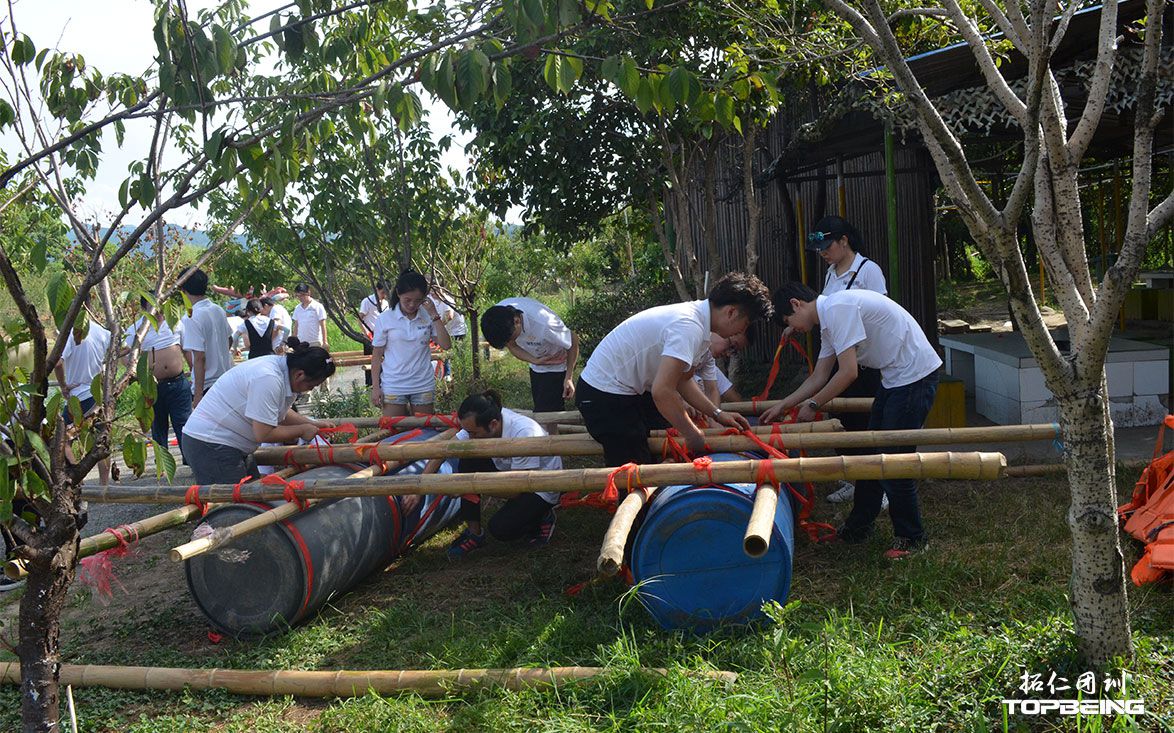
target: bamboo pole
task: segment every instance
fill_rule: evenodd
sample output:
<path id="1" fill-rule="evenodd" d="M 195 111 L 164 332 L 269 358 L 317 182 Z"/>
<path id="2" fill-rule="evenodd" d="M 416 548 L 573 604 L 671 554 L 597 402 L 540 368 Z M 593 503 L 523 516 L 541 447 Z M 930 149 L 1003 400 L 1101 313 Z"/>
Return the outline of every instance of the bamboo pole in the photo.
<path id="1" fill-rule="evenodd" d="M 830 400 L 822 406 L 821 411 L 827 413 L 862 413 L 871 411 L 873 398 L 863 397 L 841 397 Z M 421 427 L 449 427 L 444 421 L 454 418 L 451 414 L 408 416 L 398 420 L 396 424 L 397 429 Z M 721 408 L 726 411 L 737 412 L 744 415 L 757 415 L 778 404 L 782 400 L 765 400 L 722 403 Z M 549 412 L 534 412 L 526 410 L 515 411 L 530 416 L 541 424 L 568 423 L 581 420 L 581 414 L 576 410 Z M 334 418 L 337 423 L 350 423 L 359 428 L 378 427 L 382 418 L 358 416 L 351 417 Z"/>
<path id="2" fill-rule="evenodd" d="M 253 454 L 259 464 L 280 463 L 289 460 L 302 466 L 361 461 L 374 450 L 382 460 L 414 460 L 451 457 L 478 458 L 521 456 L 603 456 L 603 447 L 588 435 L 558 435 L 526 438 L 504 438 L 438 442 L 427 441 L 397 445 L 384 444 L 371 449 L 355 445 L 336 445 L 326 454 L 319 447 L 309 446 L 290 449 L 284 447 L 259 449 Z M 1038 424 L 963 428 L 787 434 L 782 443 L 789 449 L 876 448 L 894 446 L 1016 441 L 1053 440 L 1061 435 L 1057 424 Z M 745 435 L 719 435 L 707 435 L 706 444 L 710 452 L 733 452 L 757 449 L 758 444 Z M 667 438 L 650 437 L 647 444 L 654 454 L 663 453 Z"/>
<path id="3" fill-rule="evenodd" d="M 114 528 L 124 538 L 129 537 L 134 541 L 186 523 L 203 515 L 200 508 L 192 505 L 185 506 L 145 518 L 129 524 Z M 119 538 L 109 531 L 105 531 L 82 539 L 79 544 L 78 560 L 115 547 L 120 544 Z M 10 579 L 16 580 L 27 577 L 28 572 L 24 559 L 17 558 L 5 562 L 4 573 Z M 289 477 L 298 472 L 298 468 L 283 468 L 274 475 Z"/>
<path id="4" fill-rule="evenodd" d="M 645 491 L 633 490 L 627 494 L 617 509 L 605 533 L 597 563 L 598 572 L 606 576 L 614 576 L 622 565 L 625 546 L 635 520 L 646 501 Z"/>
<path id="5" fill-rule="evenodd" d="M 755 492 L 753 506 L 744 540 L 744 553 L 751 558 L 759 558 L 765 555 L 769 548 L 769 543 L 773 530 L 775 517 L 779 496 L 779 490 L 777 486 L 767 483 L 759 486 Z"/>
<path id="6" fill-rule="evenodd" d="M 433 495 L 478 494 L 503 497 L 521 493 L 545 492 L 562 493 L 581 491 L 592 492 L 604 490 L 616 468 L 590 468 L 549 471 L 515 471 L 462 474 L 396 475 L 356 481 L 348 479 L 307 480 L 299 493 L 302 499 L 322 499 L 354 496 Z M 997 479 L 1004 475 L 1007 459 L 999 452 L 946 452 L 858 455 L 768 460 L 780 482 L 824 482 L 833 480 L 926 479 Z M 627 483 L 632 486 L 690 485 L 700 483 L 755 483 L 762 460 L 717 462 L 707 466 L 696 466 L 692 463 L 646 464 L 637 467 Z M 82 498 L 95 503 L 188 503 L 186 490 L 171 485 L 133 486 L 87 487 Z M 268 501 L 283 498 L 283 488 L 277 485 L 255 482 L 238 487 L 242 501 Z M 231 501 L 236 487 L 230 483 L 197 487 L 200 502 Z"/>
<path id="7" fill-rule="evenodd" d="M 429 697 L 444 697 L 454 692 L 483 688 L 500 688 L 508 690 L 555 687 L 561 684 L 589 680 L 614 670 L 598 667 L 508 668 L 499 669 L 327 671 L 206 669 L 65 664 L 60 666 L 60 683 L 77 687 L 100 687 L 131 690 L 200 690 L 217 689 L 241 695 L 320 697 L 360 697 L 372 693 L 383 695 L 407 692 Z M 691 670 L 685 673 L 723 684 L 734 684 L 738 674 L 729 671 Z M 0 667 L 0 682 L 20 685 L 20 665 L 16 662 L 1 662 Z M 641 668 L 642 672 L 652 675 L 667 675 L 669 671 L 663 668 Z"/>
<path id="8" fill-rule="evenodd" d="M 236 524 L 216 529 L 213 534 L 193 540 L 170 550 L 169 557 L 172 561 L 180 562 L 213 550 L 242 537 L 287 519 L 303 511 L 298 502 L 287 502 Z M 412 461 L 402 461 L 390 465 L 382 466 L 375 464 L 348 476 L 348 480 L 357 480 L 366 479 L 381 475 L 386 471 L 398 470 Z M 451 429 L 427 440 L 450 438 L 458 431 Z M 315 505 L 320 502 L 316 500 L 307 503 L 306 508 Z M 389 431 L 383 431 L 382 437 L 386 437 Z"/>
<path id="9" fill-rule="evenodd" d="M 817 421 L 798 423 L 784 423 L 764 425 L 752 425 L 749 431 L 761 436 L 776 433 L 790 434 L 805 433 L 839 432 L 843 431 L 842 423 L 837 418 Z M 572 434 L 577 435 L 584 435 L 588 432 L 586 426 L 574 424 L 558 424 L 560 435 Z M 729 429 L 724 427 L 702 428 L 701 432 L 706 435 L 722 435 L 727 434 Z M 667 430 L 651 430 L 650 437 L 663 437 L 667 434 Z"/>

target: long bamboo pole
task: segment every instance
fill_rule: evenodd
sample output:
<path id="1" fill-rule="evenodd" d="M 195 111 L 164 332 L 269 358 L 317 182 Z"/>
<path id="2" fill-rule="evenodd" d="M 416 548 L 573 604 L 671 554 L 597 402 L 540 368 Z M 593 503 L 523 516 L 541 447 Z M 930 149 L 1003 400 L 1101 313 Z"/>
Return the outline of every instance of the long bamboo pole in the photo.
<path id="1" fill-rule="evenodd" d="M 870 412 L 874 398 L 860 397 L 842 397 L 830 400 L 822 406 L 821 410 L 826 413 L 855 413 Z M 745 415 L 757 415 L 778 404 L 782 400 L 766 400 L 722 403 L 721 409 Z M 407 416 L 396 421 L 397 428 L 431 427 L 448 426 L 445 421 L 451 421 L 451 414 L 435 415 Z M 581 420 L 581 415 L 577 410 L 550 412 L 535 412 L 524 410 L 516 411 L 529 416 L 542 424 L 567 423 Z M 382 418 L 357 416 L 337 418 L 334 421 L 350 423 L 359 428 L 379 427 Z"/>
<path id="2" fill-rule="evenodd" d="M 769 548 L 769 544 L 772 533 L 779 496 L 779 488 L 772 484 L 767 483 L 759 486 L 755 492 L 752 510 L 744 540 L 743 548 L 746 555 L 752 558 L 759 558 L 765 555 Z"/>
<path id="3" fill-rule="evenodd" d="M 608 668 L 592 667 L 508 668 L 495 669 L 331 671 L 206 669 L 65 664 L 60 666 L 60 684 L 133 690 L 196 690 L 217 689 L 240 695 L 320 697 L 361 697 L 373 692 L 382 695 L 409 692 L 428 697 L 441 697 L 460 691 L 490 687 L 514 690 L 549 687 L 591 679 L 609 672 Z M 722 684 L 733 684 L 737 678 L 736 672 L 699 670 L 686 673 Z M 2 662 L 0 666 L 0 682 L 20 685 L 20 667 L 18 662 Z M 649 675 L 667 675 L 668 671 L 662 668 L 642 668 Z"/>
<path id="4" fill-rule="evenodd" d="M 841 432 L 844 428 L 838 418 L 818 421 L 798 423 L 785 423 L 765 425 L 752 425 L 750 431 L 758 435 L 769 435 L 773 433 L 793 434 L 804 433 Z M 584 425 L 568 424 L 559 424 L 559 435 L 572 434 L 580 435 L 587 434 L 587 429 Z M 722 435 L 727 434 L 729 429 L 724 427 L 700 429 L 706 435 Z M 667 434 L 667 430 L 651 430 L 650 437 L 663 437 Z"/>
<path id="5" fill-rule="evenodd" d="M 374 450 L 383 461 L 457 457 L 468 458 L 557 455 L 562 456 L 603 456 L 603 447 L 588 435 L 560 435 L 527 438 L 505 438 L 439 442 L 426 441 L 396 445 L 382 444 L 376 448 L 336 445 L 326 452 L 315 446 L 258 449 L 254 455 L 259 464 L 290 462 L 302 465 L 313 465 L 361 461 Z M 1057 424 L 1039 424 L 963 428 L 787 434 L 782 442 L 788 449 L 879 448 L 887 446 L 926 445 L 1014 441 L 1053 440 L 1061 434 Z M 756 449 L 757 443 L 743 435 L 708 435 L 706 442 L 711 452 L 734 452 Z M 649 437 L 649 449 L 655 454 L 664 451 L 667 438 Z"/>
<path id="6" fill-rule="evenodd" d="M 618 572 L 623 560 L 624 550 L 631 530 L 636 518 L 646 502 L 645 492 L 637 490 L 629 493 L 619 505 L 605 533 L 597 563 L 598 572 L 606 576 L 613 576 Z"/>
<path id="7" fill-rule="evenodd" d="M 491 496 L 510 496 L 518 493 L 594 491 L 604 490 L 616 468 L 592 468 L 549 471 L 516 471 L 463 474 L 396 475 L 356 481 L 345 479 L 308 480 L 298 494 L 302 499 L 422 494 L 433 495 L 481 494 Z M 992 480 L 1003 477 L 1007 459 L 999 452 L 947 452 L 858 455 L 769 460 L 779 482 L 821 482 L 839 479 L 858 480 L 911 478 L 970 479 Z M 700 483 L 755 483 L 762 460 L 718 462 L 707 466 L 697 466 L 692 463 L 649 464 L 638 466 L 631 477 L 617 479 L 631 486 L 686 485 Z M 87 487 L 82 498 L 99 503 L 188 503 L 187 491 L 171 485 L 137 486 Z M 238 487 L 242 501 L 267 501 L 284 498 L 283 487 L 255 482 Z M 196 492 L 201 502 L 231 502 L 236 487 L 231 484 L 201 485 Z"/>
<path id="8" fill-rule="evenodd" d="M 177 562 L 183 561 L 218 548 L 232 541 L 287 519 L 303 510 L 297 502 L 287 502 L 236 524 L 216 529 L 213 534 L 193 540 L 171 549 L 169 555 L 171 560 Z M 412 461 L 402 461 L 389 465 L 374 464 L 349 476 L 348 480 L 360 480 L 382 475 L 388 471 L 394 471 L 408 464 Z M 431 440 L 451 438 L 458 431 L 450 429 L 427 440 Z M 307 508 L 320 502 L 313 501 L 308 503 Z"/>
<path id="9" fill-rule="evenodd" d="M 172 527 L 179 526 L 202 516 L 201 508 L 192 505 L 185 506 L 148 517 L 113 529 L 125 540 L 135 541 L 144 537 L 161 532 Z M 82 559 L 112 548 L 120 544 L 120 539 L 114 532 L 104 531 L 80 540 L 78 559 Z M 11 579 L 16 580 L 27 577 L 28 572 L 24 559 L 11 559 L 4 564 L 4 574 Z M 293 475 L 300 470 L 296 468 L 284 468 L 274 474 L 285 478 Z"/>

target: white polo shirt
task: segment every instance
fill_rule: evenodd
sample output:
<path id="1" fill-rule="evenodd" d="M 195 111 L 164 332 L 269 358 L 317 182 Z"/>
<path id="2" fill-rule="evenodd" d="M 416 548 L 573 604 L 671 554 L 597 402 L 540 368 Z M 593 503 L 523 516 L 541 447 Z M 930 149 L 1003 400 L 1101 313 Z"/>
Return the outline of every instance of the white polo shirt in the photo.
<path id="1" fill-rule="evenodd" d="M 273 334 L 273 344 L 275 348 L 283 344 L 292 332 L 292 319 L 288 311 L 285 307 L 276 303 L 271 308 L 269 317 L 275 321 L 276 325 Z M 280 333 L 277 329 L 281 329 Z"/>
<path id="2" fill-rule="evenodd" d="M 299 304 L 294 310 L 292 316 L 297 325 L 297 336 L 300 341 L 323 343 L 325 325 L 321 322 L 325 321 L 327 317 L 325 309 L 320 302 L 311 299 L 309 306 Z"/>
<path id="3" fill-rule="evenodd" d="M 140 345 L 141 351 L 145 353 L 159 349 L 164 349 L 181 343 L 181 338 L 183 331 L 182 321 L 178 321 L 174 330 L 167 324 L 166 320 L 160 318 L 158 328 L 150 326 L 145 317 L 140 317 L 134 324 L 125 330 L 124 343 L 128 349 L 132 346 L 135 335 L 144 323 L 148 324 Z"/>
<path id="4" fill-rule="evenodd" d="M 716 367 L 716 362 L 712 357 L 712 353 L 708 364 L 703 364 L 698 366 L 693 379 L 704 389 L 704 381 L 712 381 L 716 383 L 718 395 L 721 396 L 728 390 L 733 387 L 732 383 L 721 370 Z"/>
<path id="5" fill-rule="evenodd" d="M 211 444 L 225 445 L 250 454 L 259 444 L 254 437 L 252 421 L 275 427 L 284 418 L 296 396 L 290 386 L 286 357 L 271 355 L 257 358 L 244 362 L 222 377 L 197 405 L 183 429 L 183 434 Z"/>
<path id="6" fill-rule="evenodd" d="M 638 395 L 650 392 L 663 356 L 674 357 L 692 368 L 700 367 L 707 357 L 712 360 L 710 349 L 711 320 L 708 300 L 698 300 L 655 307 L 632 316 L 608 333 L 595 349 L 581 375 L 582 379 L 595 388 L 612 394 Z"/>
<path id="7" fill-rule="evenodd" d="M 225 311 L 219 305 L 205 298 L 193 305 L 191 314 L 183 324 L 182 342 L 184 350 L 205 352 L 205 364 L 204 387 L 205 393 L 224 374 L 232 368 L 232 362 L 229 345 L 233 335 Z"/>
<path id="8" fill-rule="evenodd" d="M 79 401 L 92 397 L 91 385 L 94 377 L 106 370 L 105 362 L 106 354 L 111 342 L 111 335 L 109 331 L 91 319 L 86 337 L 79 343 L 75 343 L 72 332 L 68 333 L 66 344 L 61 357 L 64 367 L 65 386 L 69 389 L 71 396 L 77 397 Z"/>
<path id="9" fill-rule="evenodd" d="M 922 329 L 913 317 L 898 304 L 884 295 L 866 290 L 859 290 L 855 288 L 828 296 L 820 295 L 816 300 L 822 343 L 819 358 L 837 355 L 855 345 L 858 365 L 880 370 L 884 387 L 889 389 L 909 385 L 931 374 L 942 365 L 942 361 L 929 343 Z"/>
<path id="10" fill-rule="evenodd" d="M 430 315 L 421 306 L 414 319 L 407 318 L 397 306 L 381 313 L 377 319 L 372 339 L 372 347 L 385 347 L 380 380 L 381 390 L 387 395 L 404 395 L 435 391 L 435 375 L 431 363 L 429 343 L 434 337 L 434 326 L 439 322 L 433 322 Z"/>
<path id="11" fill-rule="evenodd" d="M 377 299 L 374 293 L 365 297 L 361 303 L 359 309 L 359 313 L 360 319 L 367 331 L 373 333 L 376 320 L 379 314 L 387 309 L 390 303 L 385 299 Z"/>
<path id="12" fill-rule="evenodd" d="M 527 297 L 513 297 L 501 301 L 496 305 L 513 307 L 523 313 L 522 330 L 516 341 L 517 346 L 533 357 L 541 359 L 556 355 L 565 355 L 572 345 L 572 334 L 560 317 L 542 302 Z M 561 364 L 530 364 L 530 369 L 537 373 L 563 372 L 569 369 L 565 362 Z"/>
<path id="13" fill-rule="evenodd" d="M 544 437 L 549 434 L 534 419 L 506 408 L 502 408 L 503 438 Z M 562 470 L 563 466 L 560 456 L 530 456 L 528 457 L 515 457 L 493 458 L 494 465 L 499 471 L 524 470 Z M 556 492 L 534 492 L 551 505 L 559 504 L 560 495 Z M 468 431 L 462 429 L 454 436 L 454 440 L 470 440 Z"/>
<path id="14" fill-rule="evenodd" d="M 841 275 L 837 275 L 835 266 L 830 267 L 825 276 L 825 281 L 822 294 L 829 295 L 848 289 L 848 283 L 852 282 L 852 289 L 868 290 L 882 294 L 887 294 L 886 280 L 883 271 L 878 263 L 873 260 L 866 258 L 861 253 L 856 253 L 852 263 L 847 271 Z M 853 282 L 853 274 L 857 276 Z"/>

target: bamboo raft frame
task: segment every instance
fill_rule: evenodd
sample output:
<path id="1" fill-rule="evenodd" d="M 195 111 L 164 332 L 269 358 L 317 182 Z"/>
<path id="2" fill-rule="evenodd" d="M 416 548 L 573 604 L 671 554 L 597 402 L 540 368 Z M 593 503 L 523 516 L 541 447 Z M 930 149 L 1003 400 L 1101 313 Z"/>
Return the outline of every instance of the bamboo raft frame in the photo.
<path id="1" fill-rule="evenodd" d="M 560 684 L 588 681 L 614 670 L 598 667 L 504 668 L 492 669 L 332 671 L 210 669 L 64 664 L 60 668 L 60 684 L 78 687 L 100 687 L 129 690 L 220 690 L 241 695 L 319 697 L 360 697 L 372 693 L 383 695 L 410 692 L 426 697 L 442 697 L 458 691 L 493 688 L 515 691 L 526 689 L 556 687 Z M 731 685 L 738 679 L 735 672 L 699 670 L 685 673 L 717 683 Z M 20 684 L 20 665 L 16 662 L 2 662 L 0 666 L 0 683 Z M 640 668 L 646 674 L 664 676 L 670 673 L 665 668 Z"/>
<path id="2" fill-rule="evenodd" d="M 341 479 L 309 480 L 299 492 L 301 499 L 322 499 L 355 496 L 385 496 L 415 494 L 451 495 L 474 494 L 503 497 L 536 492 L 566 493 L 579 491 L 594 492 L 603 490 L 617 469 L 591 468 L 550 471 L 515 471 L 443 475 L 439 474 L 377 477 L 359 480 Z M 767 460 L 781 482 L 818 482 L 839 479 L 967 479 L 994 480 L 1005 475 L 1006 459 L 1000 452 L 944 452 L 932 453 L 879 454 Z M 755 483 L 763 460 L 718 462 L 702 469 L 691 463 L 646 464 L 635 468 L 631 486 L 686 485 L 700 483 Z M 188 489 L 172 485 L 87 487 L 82 498 L 95 503 L 188 503 Z M 232 501 L 236 489 L 242 501 L 267 501 L 284 499 L 283 487 L 255 482 L 238 487 L 231 484 L 204 485 L 196 488 L 199 502 L 220 503 Z M 623 476 L 616 478 L 617 484 L 627 484 Z"/>
<path id="3" fill-rule="evenodd" d="M 214 534 L 187 542 L 170 550 L 169 557 L 172 561 L 180 562 L 213 550 L 237 539 L 287 519 L 303 511 L 302 507 L 294 502 L 287 502 L 233 525 L 218 528 Z M 389 465 L 373 465 L 348 476 L 349 480 L 359 480 L 382 475 L 389 471 L 398 470 L 411 462 L 402 461 Z M 457 429 L 451 429 L 426 440 L 442 440 L 455 434 Z M 310 501 L 305 508 L 315 505 L 319 501 Z"/>
<path id="4" fill-rule="evenodd" d="M 332 463 L 351 463 L 370 459 L 373 451 L 382 460 L 407 461 L 440 458 L 486 458 L 520 456 L 602 456 L 604 448 L 588 435 L 558 435 L 544 437 L 435 441 L 426 441 L 396 445 L 381 444 L 378 448 L 361 447 L 357 444 L 338 444 L 325 451 L 320 447 L 276 448 L 259 449 L 253 454 L 259 464 L 282 464 L 288 462 L 305 466 Z M 946 444 L 988 442 L 1051 440 L 1059 436 L 1059 426 L 1055 424 L 909 430 L 808 433 L 789 433 L 783 441 L 787 449 L 874 448 L 918 444 Z M 712 452 L 737 452 L 757 449 L 758 445 L 745 435 L 707 435 L 707 445 Z M 654 454 L 663 453 L 667 438 L 650 436 L 647 443 Z M 768 435 L 771 429 L 767 428 L 755 434 Z"/>

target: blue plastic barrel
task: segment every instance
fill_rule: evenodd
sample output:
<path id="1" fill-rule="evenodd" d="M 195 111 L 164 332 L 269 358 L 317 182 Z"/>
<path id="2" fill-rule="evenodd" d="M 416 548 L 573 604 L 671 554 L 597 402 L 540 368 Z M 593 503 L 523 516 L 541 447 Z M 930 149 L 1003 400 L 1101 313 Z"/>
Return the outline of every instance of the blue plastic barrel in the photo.
<path id="1" fill-rule="evenodd" d="M 763 603 L 773 600 L 785 604 L 791 583 L 794 521 L 792 507 L 785 494 L 780 496 L 768 551 L 762 558 L 751 558 L 743 551 L 743 540 L 752 509 L 755 484 L 727 484 L 721 485 L 662 487 L 653 497 L 631 547 L 629 561 L 640 601 L 663 628 L 708 631 L 721 624 L 744 623 L 761 616 Z M 734 454 L 713 454 L 713 461 L 747 460 L 745 456 Z"/>
<path id="2" fill-rule="evenodd" d="M 386 497 L 353 497 L 322 502 L 280 523 L 271 525 L 227 544 L 221 549 L 195 557 L 185 563 L 189 589 L 198 607 L 217 629 L 240 637 L 277 633 L 310 619 L 326 603 L 423 541 L 454 519 L 459 508 L 459 497 L 409 495 Z M 204 521 L 215 527 L 231 526 L 282 503 L 247 502 L 222 506 L 210 512 Z M 363 467 L 355 465 L 315 467 L 298 475 L 297 480 L 345 478 Z M 409 436 L 394 436 L 388 440 L 421 440 L 435 435 L 435 431 L 415 431 Z M 396 472 L 400 474 L 420 473 L 427 462 L 420 460 Z M 447 463 L 441 466 L 441 473 L 453 472 Z"/>

